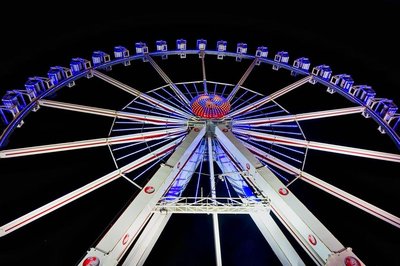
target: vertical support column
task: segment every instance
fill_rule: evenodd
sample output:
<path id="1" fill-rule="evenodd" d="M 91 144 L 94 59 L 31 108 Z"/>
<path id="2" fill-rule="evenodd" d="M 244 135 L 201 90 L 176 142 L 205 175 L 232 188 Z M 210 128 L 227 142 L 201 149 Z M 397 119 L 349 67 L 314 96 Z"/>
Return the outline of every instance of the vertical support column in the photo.
<path id="1" fill-rule="evenodd" d="M 217 266 L 221 266 L 222 264 L 221 248 L 220 243 L 219 227 L 218 220 L 218 216 L 217 212 L 212 214 L 213 220 L 213 225 L 214 239 L 216 258 L 216 264 Z M 212 199 L 216 198 L 215 178 L 214 171 L 214 167 L 213 162 L 214 162 L 212 150 L 212 137 L 208 135 L 208 154 L 210 173 L 210 179 L 211 195 Z"/>
<path id="2" fill-rule="evenodd" d="M 305 264 L 292 246 L 278 226 L 269 214 L 270 213 L 258 212 L 249 214 L 271 247 L 275 254 L 283 265 L 295 265 L 300 266 Z"/>
<path id="3" fill-rule="evenodd" d="M 122 266 L 137 265 L 143 265 L 158 239 L 170 218 L 172 214 L 168 213 L 163 214 L 158 212 L 159 213 L 154 213 L 148 224 L 145 228 L 127 257 Z"/>
<path id="4" fill-rule="evenodd" d="M 202 54 L 201 58 L 203 79 L 204 94 L 208 94 L 207 83 L 206 75 L 205 62 L 205 58 L 204 51 L 201 51 L 200 54 Z"/>
<path id="5" fill-rule="evenodd" d="M 229 129 L 222 125 L 216 127 L 215 132 L 217 139 L 237 162 L 243 170 L 247 170 L 250 176 L 248 181 L 258 188 L 264 197 L 268 197 L 271 201 L 271 209 L 277 217 L 314 261 L 317 265 L 326 265 L 329 259 L 336 254 L 346 249 L 333 235 L 290 191 L 274 174 L 261 164 L 258 160 L 232 133 Z M 354 254 L 349 251 L 348 254 L 363 266 L 361 261 Z"/>

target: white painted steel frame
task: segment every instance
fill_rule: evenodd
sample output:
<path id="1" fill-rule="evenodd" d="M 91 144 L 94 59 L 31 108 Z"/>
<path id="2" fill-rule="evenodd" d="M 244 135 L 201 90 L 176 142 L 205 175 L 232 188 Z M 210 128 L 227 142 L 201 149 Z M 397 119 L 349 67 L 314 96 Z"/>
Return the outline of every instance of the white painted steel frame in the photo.
<path id="1" fill-rule="evenodd" d="M 253 127 L 267 126 L 282 123 L 297 121 L 309 120 L 323 118 L 338 116 L 358 113 L 362 113 L 366 108 L 362 106 L 353 107 L 337 109 L 312 112 L 297 114 L 281 116 L 264 117 L 260 118 L 252 119 L 243 119 L 233 120 L 232 123 L 234 125 L 249 125 Z"/>
<path id="2" fill-rule="evenodd" d="M 290 174 L 294 175 L 300 179 L 342 200 L 360 209 L 397 227 L 400 228 L 400 218 L 381 209 L 357 197 L 334 186 L 326 182 L 283 161 L 271 155 L 266 153 L 259 149 L 247 143 L 244 143 L 244 146 L 250 150 L 257 158 L 264 161 L 268 164 L 276 167 Z"/>
<path id="3" fill-rule="evenodd" d="M 5 150 L 0 151 L 0 158 L 8 158 L 33 155 L 56 152 L 66 151 L 110 145 L 122 144 L 155 140 L 160 139 L 166 139 L 179 137 L 187 132 L 187 127 L 178 128 L 166 129 L 148 132 L 144 132 L 133 134 L 111 137 L 85 140 L 70 142 L 52 144 L 21 148 Z"/>
<path id="4" fill-rule="evenodd" d="M 208 154 L 209 169 L 210 175 L 211 199 L 216 199 L 216 186 L 215 182 L 214 165 L 213 147 L 212 142 L 213 141 L 211 135 L 207 136 Z M 215 248 L 216 264 L 217 266 L 221 266 L 222 264 L 221 248 L 219 231 L 218 214 L 216 213 L 212 213 L 213 222 L 214 242 Z M 212 132 L 208 132 L 209 134 Z"/>
<path id="5" fill-rule="evenodd" d="M 173 213 L 163 213 L 157 212 L 159 213 L 154 213 L 140 235 L 129 254 L 122 264 L 124 266 L 136 266 L 143 265 L 154 246 L 160 235 L 167 224 L 172 214 Z"/>
<path id="6" fill-rule="evenodd" d="M 269 214 L 270 210 L 269 206 L 270 202 L 268 198 L 263 198 L 259 194 L 257 198 L 253 195 L 253 197 L 242 195 L 243 188 L 248 186 L 241 175 L 244 175 L 247 171 L 239 173 L 234 164 L 227 153 L 223 157 L 218 159 L 218 164 L 225 174 L 227 179 L 238 194 L 241 195 L 240 201 L 241 199 L 242 204 L 256 207 L 255 211 L 247 210 L 247 212 L 250 216 L 282 264 L 283 265 L 304 265 L 302 260 L 280 229 L 276 223 Z M 238 209 L 241 207 L 235 207 Z"/>
<path id="7" fill-rule="evenodd" d="M 277 143 L 288 146 L 307 148 L 309 149 L 348 155 L 380 160 L 390 161 L 400 163 L 400 154 L 396 154 L 377 151 L 344 146 L 311 141 L 286 137 L 253 131 L 246 130 L 235 128 L 233 130 L 234 133 L 246 136 L 252 139 L 269 143 Z"/>
<path id="8" fill-rule="evenodd" d="M 101 239 L 95 247 L 91 248 L 81 263 L 88 257 L 98 257 L 102 263 L 102 266 L 115 265 L 120 261 L 130 246 L 138 237 L 140 233 L 146 226 L 147 221 L 151 218 L 152 212 L 157 203 L 168 190 L 170 186 L 194 153 L 198 147 L 205 133 L 205 127 L 193 129 L 176 149 L 167 162 L 159 169 L 135 198 Z"/>
<path id="9" fill-rule="evenodd" d="M 273 173 L 263 166 L 249 150 L 224 126 L 218 126 L 216 129 L 216 135 L 218 140 L 232 156 L 241 166 L 243 170 L 247 170 L 251 176 L 250 180 L 258 187 L 260 192 L 271 200 L 271 209 L 273 212 L 315 262 L 320 265 L 325 265 L 332 254 L 342 251 L 344 247 L 329 231 L 284 185 Z M 282 196 L 282 189 L 286 189 Z"/>
<path id="10" fill-rule="evenodd" d="M 259 59 L 257 58 L 255 58 L 249 66 L 238 82 L 234 87 L 229 95 L 227 96 L 226 100 L 230 103 L 240 88 L 246 80 L 254 68 L 256 66 Z"/>
<path id="11" fill-rule="evenodd" d="M 104 116 L 124 119 L 142 122 L 146 124 L 165 125 L 174 125 L 185 124 L 187 120 L 172 118 L 173 117 L 154 116 L 146 114 L 139 114 L 131 112 L 118 111 L 88 106 L 68 103 L 49 100 L 39 100 L 39 105 L 47 107 L 79 112 Z"/>

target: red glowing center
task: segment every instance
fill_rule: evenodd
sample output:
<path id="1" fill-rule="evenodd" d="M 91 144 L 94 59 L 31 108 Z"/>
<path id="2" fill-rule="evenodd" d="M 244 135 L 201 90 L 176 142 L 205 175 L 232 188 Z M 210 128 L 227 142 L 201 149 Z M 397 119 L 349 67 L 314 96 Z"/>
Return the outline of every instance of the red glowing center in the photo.
<path id="1" fill-rule="evenodd" d="M 220 96 L 211 94 L 211 95 L 206 94 L 202 94 L 195 97 L 191 102 L 191 108 L 194 115 L 204 118 L 213 119 L 221 118 L 225 116 L 230 110 L 230 103 L 224 98 Z"/>

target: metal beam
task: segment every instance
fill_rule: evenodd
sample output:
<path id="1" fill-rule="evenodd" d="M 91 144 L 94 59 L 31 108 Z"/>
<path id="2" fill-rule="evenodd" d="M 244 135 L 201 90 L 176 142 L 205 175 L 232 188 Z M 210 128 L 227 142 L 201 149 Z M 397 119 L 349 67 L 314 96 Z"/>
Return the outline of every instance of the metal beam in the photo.
<path id="1" fill-rule="evenodd" d="M 178 114 L 188 119 L 191 115 L 179 109 L 173 107 L 144 93 L 129 86 L 104 74 L 96 70 L 92 70 L 93 75 L 129 93 L 134 96 L 139 98 L 149 103 L 159 109 L 176 114 Z"/>
<path id="2" fill-rule="evenodd" d="M 204 51 L 200 51 L 201 57 L 200 55 L 202 67 L 203 83 L 204 90 L 204 94 L 208 94 L 207 83 L 206 75 L 205 60 L 205 55 Z"/>
<path id="3" fill-rule="evenodd" d="M 96 180 L 57 199 L 35 210 L 0 227 L 0 237 L 12 232 L 36 220 L 39 218 L 48 214 L 67 204 L 76 200 L 87 194 L 96 190 L 105 185 L 134 170 L 151 162 L 175 149 L 180 140 L 176 140 L 142 157 Z"/>
<path id="4" fill-rule="evenodd" d="M 129 143 L 147 141 L 160 139 L 175 138 L 180 136 L 187 132 L 187 127 L 182 127 L 180 128 L 166 129 L 162 130 L 132 134 L 113 137 L 93 139 L 70 142 L 52 144 L 13 149 L 5 150 L 0 151 L 0 158 L 8 158 L 25 156 L 56 152 L 67 151 L 75 150 L 80 149 L 98 147 L 108 145 L 122 144 Z"/>
<path id="5" fill-rule="evenodd" d="M 253 220 L 265 238 L 280 261 L 282 265 L 297 265 L 295 266 L 305 265 L 303 261 L 290 243 L 285 236 L 276 223 L 269 214 L 269 211 L 267 212 L 250 213 L 250 216 Z"/>
<path id="6" fill-rule="evenodd" d="M 172 82 L 172 81 L 156 62 L 153 59 L 150 55 L 146 54 L 145 55 L 145 56 L 149 62 L 158 73 L 163 79 L 171 88 L 181 101 L 183 101 L 183 103 L 190 107 L 190 102 L 187 98 L 179 89 L 176 84 Z"/>
<path id="7" fill-rule="evenodd" d="M 174 125 L 185 124 L 187 120 L 183 120 L 169 117 L 155 116 L 144 114 L 140 114 L 129 112 L 118 111 L 100 108 L 82 105 L 68 103 L 49 100 L 39 100 L 39 105 L 47 107 L 79 112 L 104 116 L 124 119 L 142 122 L 146 124 L 165 125 Z"/>
<path id="8" fill-rule="evenodd" d="M 237 202 L 241 203 L 236 208 L 240 208 L 242 204 L 251 206 L 255 209 L 248 209 L 247 212 L 253 220 L 283 265 L 304 265 L 301 259 L 290 243 L 276 224 L 270 215 L 270 202 L 268 198 L 264 198 L 259 193 L 256 198 L 253 191 L 253 193 L 249 193 L 250 189 L 248 184 L 244 181 L 247 171 L 237 172 L 240 170 L 240 166 L 235 163 L 228 153 L 222 151 L 219 143 L 216 147 L 221 152 L 216 155 L 219 159 L 217 162 L 226 177 L 226 180 L 229 181 L 234 189 L 240 197 Z"/>
<path id="9" fill-rule="evenodd" d="M 400 155 L 398 154 L 389 153 L 371 150 L 337 145 L 318 142 L 309 141 L 305 140 L 285 137 L 252 131 L 233 128 L 233 132 L 238 134 L 247 136 L 248 138 L 269 143 L 277 143 L 288 146 L 300 147 L 309 149 L 348 155 L 379 160 L 382 160 L 396 162 L 400 162 Z"/>
<path id="10" fill-rule="evenodd" d="M 94 256 L 101 260 L 101 265 L 116 265 L 123 257 L 125 253 L 133 242 L 137 239 L 140 233 L 152 215 L 152 211 L 163 195 L 167 192 L 169 188 L 198 148 L 205 133 L 205 127 L 200 128 L 194 128 L 186 137 L 167 161 L 154 175 L 120 216 L 118 219 L 101 239 L 96 246 L 91 249 L 81 263 L 85 261 L 86 258 Z"/>
<path id="11" fill-rule="evenodd" d="M 158 212 L 153 214 L 140 236 L 129 253 L 129 254 L 121 266 L 136 266 L 143 265 L 155 244 L 162 232 L 169 220 L 172 214 L 163 212 L 163 213 Z"/>
<path id="12" fill-rule="evenodd" d="M 328 183 L 281 160 L 271 155 L 266 153 L 259 149 L 249 144 L 244 143 L 245 147 L 249 149 L 255 156 L 261 160 L 265 161 L 269 165 L 274 166 L 290 174 L 294 175 L 300 179 L 346 202 L 368 213 L 393 225 L 400 228 L 400 218 L 381 209 L 359 198 L 336 187 Z"/>
<path id="13" fill-rule="evenodd" d="M 207 139 L 208 149 L 208 158 L 209 164 L 210 180 L 211 194 L 211 198 L 215 200 L 216 198 L 216 188 L 214 172 L 214 159 L 213 152 L 212 137 L 208 135 Z M 218 216 L 217 212 L 212 214 L 213 221 L 214 243 L 215 247 L 216 263 L 217 266 L 222 266 L 221 246 L 220 242 L 219 227 L 218 220 Z"/>
<path id="14" fill-rule="evenodd" d="M 169 213 L 202 214 L 200 213 L 206 214 L 214 213 L 229 214 L 247 214 L 253 212 L 266 211 L 270 210 L 268 201 L 252 200 L 247 199 L 245 203 L 240 200 L 243 198 L 231 198 L 217 197 L 213 198 L 209 197 L 181 197 L 171 202 L 165 201 L 162 199 L 156 206 L 152 212 L 161 212 L 165 211 Z"/>
<path id="15" fill-rule="evenodd" d="M 248 171 L 249 177 L 247 180 L 253 184 L 264 197 L 268 197 L 271 201 L 271 209 L 277 217 L 315 262 L 320 265 L 324 265 L 332 255 L 344 249 L 344 247 L 332 234 L 290 191 L 271 171 L 263 166 L 260 162 L 233 134 L 229 129 L 221 125 L 216 128 L 215 132 L 218 140 L 244 170 Z"/>
<path id="16" fill-rule="evenodd" d="M 226 99 L 227 99 L 228 102 L 231 102 L 233 98 L 236 94 L 240 88 L 246 80 L 256 65 L 258 61 L 258 58 L 255 58 L 250 65 L 246 71 L 238 82 L 234 87 L 231 92 Z"/>
<path id="17" fill-rule="evenodd" d="M 265 104 L 289 92 L 293 90 L 310 81 L 312 77 L 311 76 L 307 76 L 303 78 L 279 90 L 255 102 L 247 105 L 246 106 L 239 109 L 228 114 L 228 116 L 233 118 L 238 115 L 245 113 L 260 107 Z"/>
<path id="18" fill-rule="evenodd" d="M 321 111 L 290 115 L 270 117 L 266 117 L 253 119 L 249 119 L 235 120 L 232 121 L 233 125 L 249 125 L 253 127 L 265 126 L 296 121 L 309 120 L 323 118 L 338 116 L 358 113 L 362 113 L 366 108 L 363 106 L 356 106 L 358 107 L 353 107 Z"/>

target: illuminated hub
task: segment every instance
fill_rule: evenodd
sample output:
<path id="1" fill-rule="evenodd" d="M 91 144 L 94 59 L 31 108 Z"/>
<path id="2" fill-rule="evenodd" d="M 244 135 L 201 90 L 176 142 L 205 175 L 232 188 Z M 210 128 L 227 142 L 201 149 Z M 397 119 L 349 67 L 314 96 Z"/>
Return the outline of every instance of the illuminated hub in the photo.
<path id="1" fill-rule="evenodd" d="M 226 99 L 221 96 L 212 94 L 208 95 L 209 94 L 201 94 L 192 99 L 191 103 L 191 107 L 193 114 L 199 117 L 210 119 L 216 119 L 223 118 L 230 110 L 230 103 Z"/>

